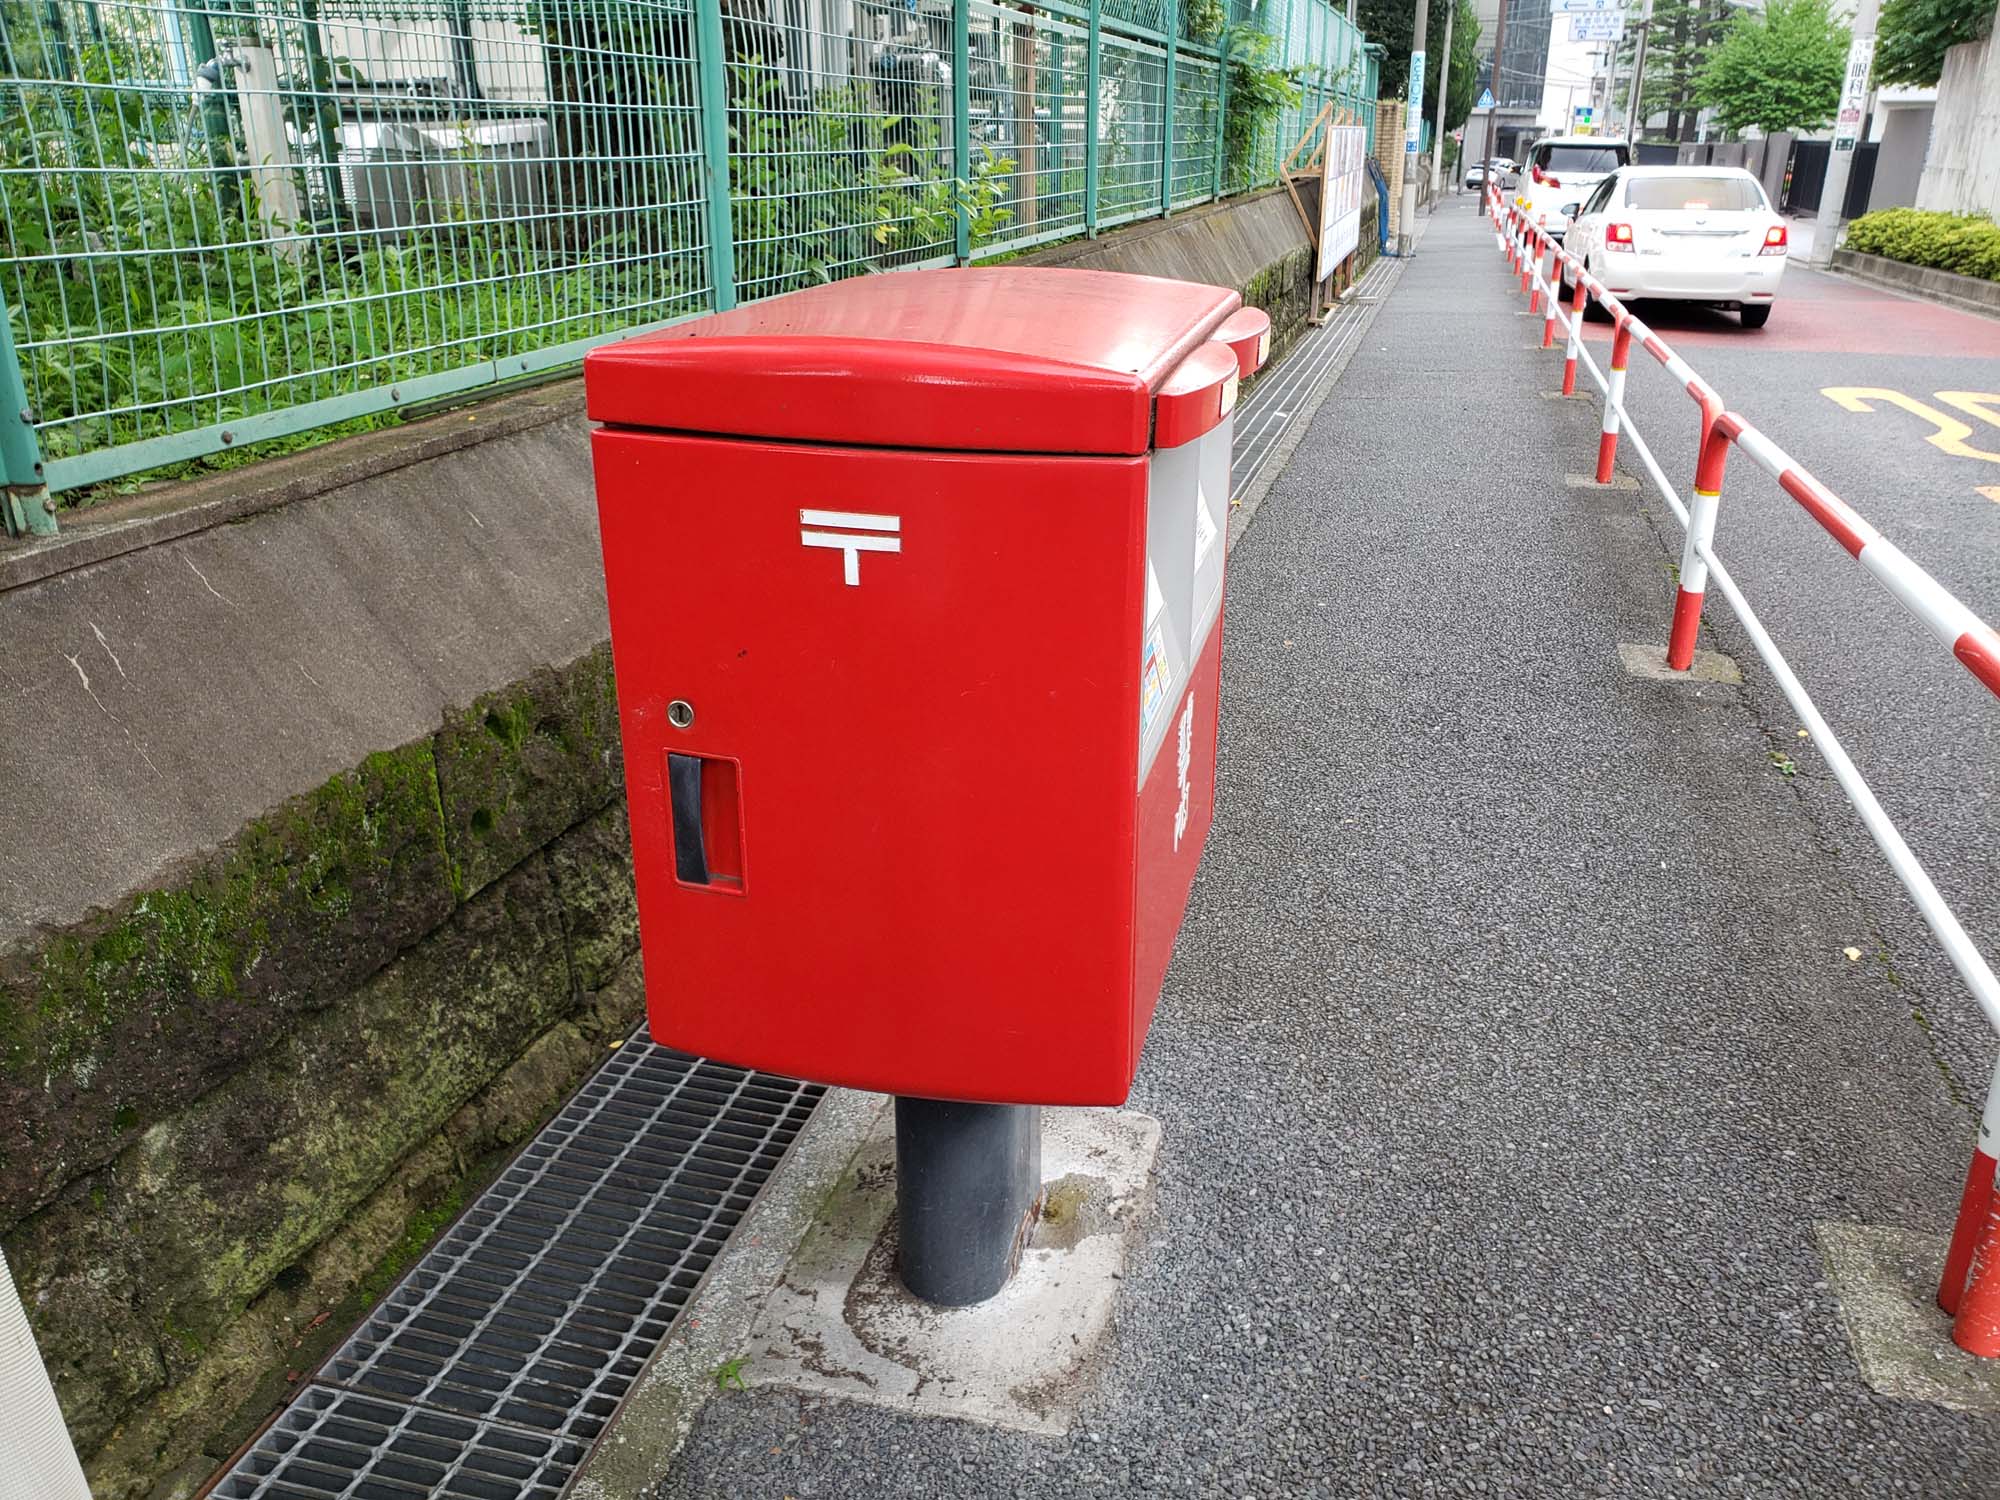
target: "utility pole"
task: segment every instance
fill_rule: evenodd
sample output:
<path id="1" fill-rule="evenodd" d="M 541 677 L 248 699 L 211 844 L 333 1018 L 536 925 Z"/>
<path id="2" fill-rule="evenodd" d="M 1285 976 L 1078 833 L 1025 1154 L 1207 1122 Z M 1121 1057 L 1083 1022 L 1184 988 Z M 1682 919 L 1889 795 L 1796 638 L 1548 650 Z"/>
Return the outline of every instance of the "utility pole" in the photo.
<path id="1" fill-rule="evenodd" d="M 1431 190 L 1434 203 L 1438 199 L 1442 186 L 1442 163 L 1445 135 L 1444 126 L 1450 81 L 1450 61 L 1452 53 L 1452 38 L 1457 0 L 1443 0 L 1449 7 L 1440 63 L 1438 84 L 1439 102 L 1431 172 Z"/>
<path id="2" fill-rule="evenodd" d="M 1488 116 L 1482 188 L 1477 200 L 1481 214 L 1486 211 L 1487 188 L 1492 182 L 1498 117 L 1503 97 L 1501 83 L 1501 67 L 1504 47 L 1507 0 L 1499 0 L 1497 13 L 1493 60 L 1490 77 L 1490 89 L 1494 102 Z"/>
<path id="3" fill-rule="evenodd" d="M 1814 241 L 1807 261 L 1812 267 L 1830 266 L 1853 162 L 1864 118 L 1876 40 L 1879 0 L 1860 0 L 1853 26 L 1841 98 L 1815 222 Z"/>
<path id="4" fill-rule="evenodd" d="M 1626 127 L 1626 139 L 1629 147 L 1636 143 L 1643 121 L 1642 107 L 1643 77 L 1648 38 L 1652 17 L 1652 0 L 1646 0 L 1636 44 L 1632 79 L 1629 91 Z"/>
<path id="5" fill-rule="evenodd" d="M 1408 257 L 1413 251 L 1418 192 L 1419 151 L 1424 108 L 1426 47 L 1429 0 L 1417 0 L 1408 83 L 1408 103 L 1406 107 L 1400 223 L 1399 256 Z"/>

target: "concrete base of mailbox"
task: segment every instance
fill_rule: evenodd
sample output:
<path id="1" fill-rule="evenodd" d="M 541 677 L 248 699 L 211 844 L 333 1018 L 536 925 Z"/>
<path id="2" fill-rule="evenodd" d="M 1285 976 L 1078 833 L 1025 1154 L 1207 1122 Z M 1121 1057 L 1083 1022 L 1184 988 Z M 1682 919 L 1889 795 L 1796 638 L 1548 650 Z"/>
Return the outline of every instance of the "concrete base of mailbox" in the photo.
<path id="1" fill-rule="evenodd" d="M 924 1304 L 901 1287 L 896 1274 L 894 1131 L 888 1117 L 861 1148 L 803 1241 L 754 1327 L 742 1375 L 746 1384 L 776 1386 L 927 1415 L 948 1416 L 1043 1434 L 1067 1433 L 1097 1368 L 1127 1258 L 1152 1199 L 1152 1171 L 1162 1135 L 1157 1121 L 1136 1111 L 1043 1110 L 1044 1216 L 1034 1229 L 1015 1276 L 998 1295 L 973 1307 L 946 1309 Z"/>

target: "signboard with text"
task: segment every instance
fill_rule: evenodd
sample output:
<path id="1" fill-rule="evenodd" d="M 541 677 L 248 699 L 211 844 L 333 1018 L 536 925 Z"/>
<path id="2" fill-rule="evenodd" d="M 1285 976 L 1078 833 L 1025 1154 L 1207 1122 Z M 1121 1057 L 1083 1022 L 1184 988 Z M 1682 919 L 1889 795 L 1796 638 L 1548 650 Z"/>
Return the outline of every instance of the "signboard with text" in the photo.
<path id="1" fill-rule="evenodd" d="M 1570 38 L 1574 42 L 1619 41 L 1624 33 L 1624 15 L 1620 12 L 1592 12 L 1588 13 L 1575 13 L 1570 16 Z"/>
<path id="2" fill-rule="evenodd" d="M 1318 238 L 1317 278 L 1324 282 L 1348 256 L 1358 251 L 1362 201 L 1367 185 L 1365 168 L 1367 127 L 1355 125 L 1329 125 L 1326 132 L 1320 200 L 1320 224 Z"/>
<path id="3" fill-rule="evenodd" d="M 1876 38 L 1870 35 L 1853 37 L 1849 51 L 1840 105 L 1834 126 L 1833 151 L 1853 151 L 1858 140 L 1864 116 Z"/>
<path id="4" fill-rule="evenodd" d="M 1422 125 L 1426 56 L 1425 51 L 1417 50 L 1412 53 L 1410 64 L 1408 102 L 1405 113 L 1405 154 L 1416 153 L 1419 149 Z"/>

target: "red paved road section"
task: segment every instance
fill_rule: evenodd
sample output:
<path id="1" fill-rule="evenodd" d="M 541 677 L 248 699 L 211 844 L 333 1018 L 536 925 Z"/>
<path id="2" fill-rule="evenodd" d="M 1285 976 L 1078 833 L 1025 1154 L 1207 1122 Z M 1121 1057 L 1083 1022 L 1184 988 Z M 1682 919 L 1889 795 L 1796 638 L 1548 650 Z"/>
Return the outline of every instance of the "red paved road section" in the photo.
<path id="1" fill-rule="evenodd" d="M 1636 314 L 1700 367 L 1692 352 L 1701 345 L 1717 343 L 1787 353 L 1827 352 L 2000 358 L 2000 320 L 1921 301 L 1831 275 L 1813 272 L 1796 262 L 1787 268 L 1770 322 L 1760 331 L 1743 330 L 1735 314 L 1693 304 L 1642 300 L 1634 304 Z M 1590 323 L 1587 335 L 1593 342 L 1610 342 L 1611 325 Z"/>

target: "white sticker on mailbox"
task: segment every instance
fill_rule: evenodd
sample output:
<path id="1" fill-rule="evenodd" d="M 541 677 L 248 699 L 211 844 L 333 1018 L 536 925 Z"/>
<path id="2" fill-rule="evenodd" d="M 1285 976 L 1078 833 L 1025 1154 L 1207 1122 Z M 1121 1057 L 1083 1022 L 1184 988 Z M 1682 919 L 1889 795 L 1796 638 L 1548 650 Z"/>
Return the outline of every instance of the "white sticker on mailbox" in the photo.
<path id="1" fill-rule="evenodd" d="M 1215 542 L 1219 531 L 1209 512 L 1209 505 L 1205 489 L 1198 487 L 1195 515 L 1195 533 L 1194 566 L 1199 570 Z"/>
<path id="2" fill-rule="evenodd" d="M 1148 628 L 1152 626 L 1164 608 L 1164 596 L 1159 584 L 1157 573 L 1149 558 L 1147 568 L 1145 618 Z"/>

